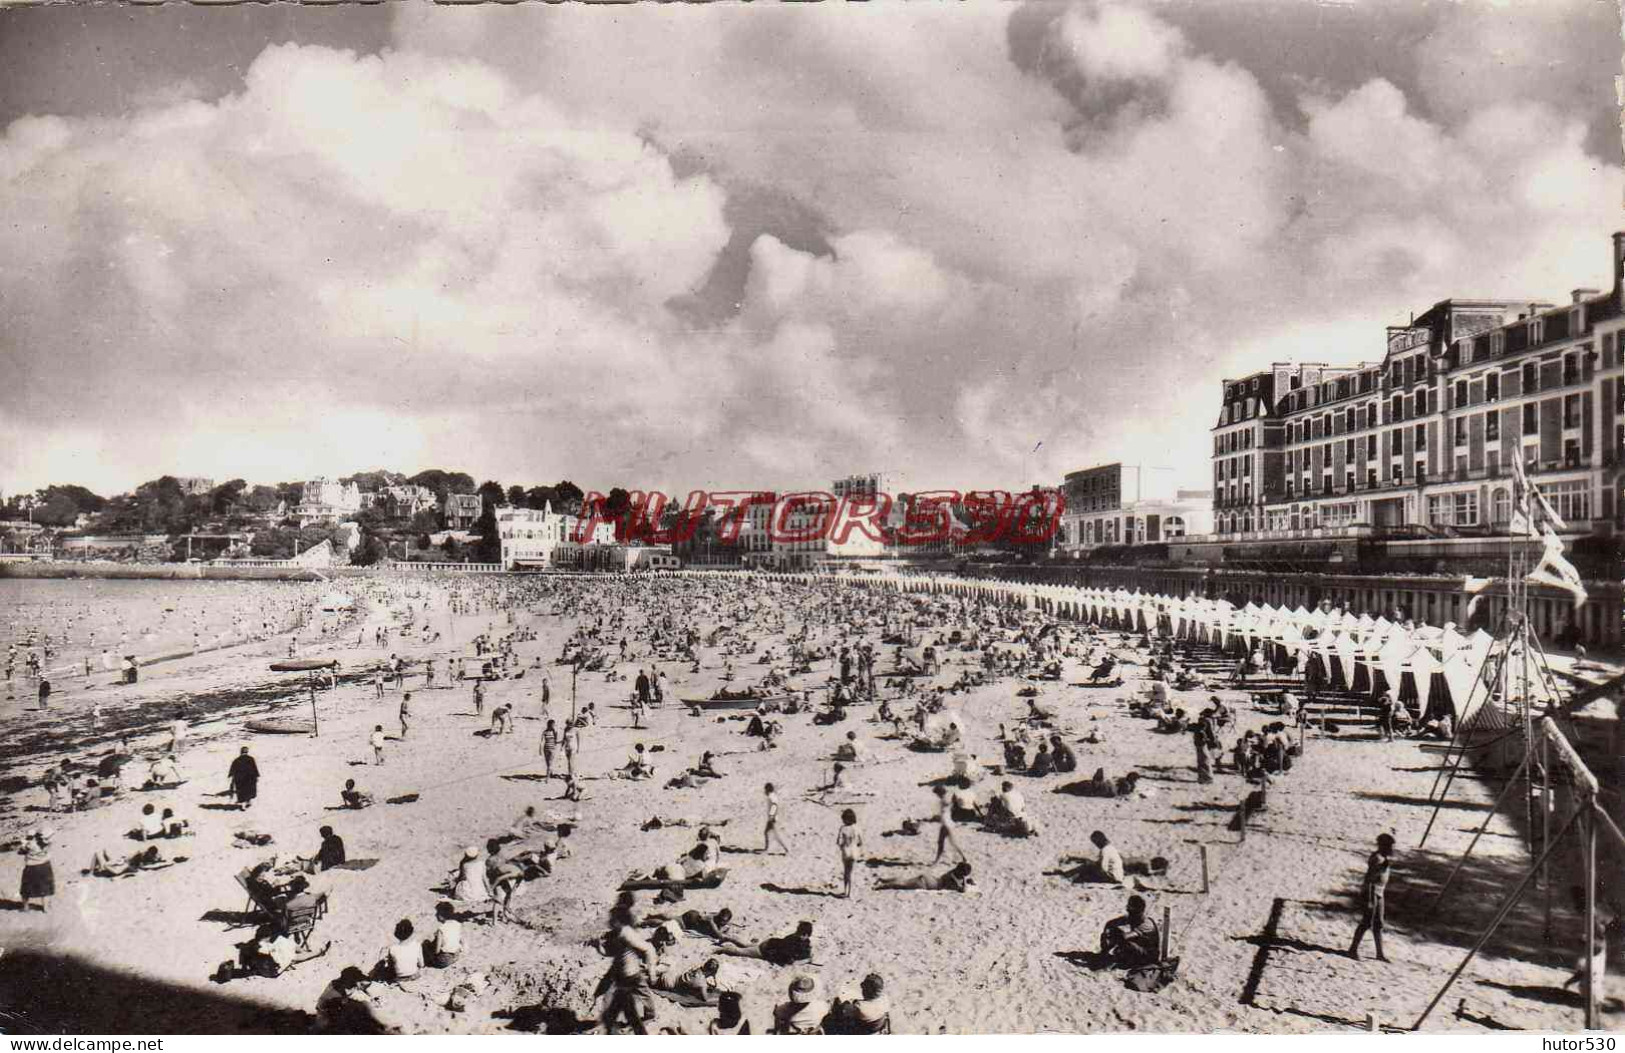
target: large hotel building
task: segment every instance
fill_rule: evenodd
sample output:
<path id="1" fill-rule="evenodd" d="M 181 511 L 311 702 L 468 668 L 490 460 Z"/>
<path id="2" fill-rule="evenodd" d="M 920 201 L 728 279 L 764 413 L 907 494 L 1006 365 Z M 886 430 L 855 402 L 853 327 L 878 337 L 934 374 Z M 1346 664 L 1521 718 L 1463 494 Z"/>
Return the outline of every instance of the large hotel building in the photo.
<path id="1" fill-rule="evenodd" d="M 1223 402 L 1213 434 L 1214 514 L 1217 539 L 1253 540 L 1342 536 L 1439 537 L 1486 535 L 1504 529 L 1510 517 L 1510 463 L 1518 457 L 1576 535 L 1611 534 L 1621 525 L 1620 465 L 1625 449 L 1625 386 L 1621 382 L 1622 285 L 1625 281 L 1625 234 L 1613 235 L 1613 289 L 1576 289 L 1569 304 L 1452 299 L 1437 303 L 1408 326 L 1390 328 L 1382 361 L 1346 366 L 1276 364 L 1268 371 L 1224 382 Z"/>

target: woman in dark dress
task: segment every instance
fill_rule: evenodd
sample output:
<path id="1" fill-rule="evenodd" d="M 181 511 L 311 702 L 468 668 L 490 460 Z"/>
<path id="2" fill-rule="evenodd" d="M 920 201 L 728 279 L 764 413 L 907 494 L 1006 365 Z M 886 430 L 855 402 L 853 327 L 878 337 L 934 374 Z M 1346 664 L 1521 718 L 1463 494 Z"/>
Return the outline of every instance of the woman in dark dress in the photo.
<path id="1" fill-rule="evenodd" d="M 247 809 L 257 795 L 257 786 L 259 779 L 259 774 L 255 760 L 250 756 L 249 747 L 243 746 L 239 756 L 233 760 L 229 770 L 229 775 L 235 797 L 240 808 Z"/>
<path id="2" fill-rule="evenodd" d="M 54 872 L 50 858 L 51 829 L 41 828 L 34 831 L 27 837 L 19 851 L 24 857 L 19 896 L 26 912 L 32 900 L 39 899 L 41 911 L 49 912 L 49 899 L 55 894 Z"/>

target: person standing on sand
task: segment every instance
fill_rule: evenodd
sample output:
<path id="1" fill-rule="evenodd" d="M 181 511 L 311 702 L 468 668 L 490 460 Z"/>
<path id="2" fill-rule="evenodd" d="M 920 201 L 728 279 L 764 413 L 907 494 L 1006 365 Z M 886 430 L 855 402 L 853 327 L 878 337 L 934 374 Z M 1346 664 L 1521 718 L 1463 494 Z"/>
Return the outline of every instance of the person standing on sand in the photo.
<path id="1" fill-rule="evenodd" d="M 399 718 L 401 730 L 401 737 L 404 741 L 409 729 L 409 719 L 411 715 L 410 706 L 411 692 L 404 692 L 399 709 Z"/>
<path id="2" fill-rule="evenodd" d="M 386 738 L 381 725 L 375 725 L 375 730 L 370 736 L 369 740 L 373 750 L 376 765 L 382 765 L 384 761 L 384 746 Z"/>
<path id="3" fill-rule="evenodd" d="M 549 779 L 553 776 L 553 763 L 555 752 L 558 746 L 559 738 L 554 720 L 548 719 L 541 741 L 540 751 L 543 757 L 546 769 L 546 774 Z"/>
<path id="4" fill-rule="evenodd" d="M 576 775 L 576 756 L 580 749 L 579 730 L 576 722 L 572 721 L 567 724 L 563 739 L 568 782 L 574 783 Z"/>
<path id="5" fill-rule="evenodd" d="M 39 899 L 41 912 L 49 912 L 49 900 L 55 893 L 54 872 L 50 858 L 50 846 L 53 833 L 50 828 L 42 827 L 30 832 L 19 851 L 24 857 L 19 896 L 24 911 L 28 911 L 31 900 Z"/>
<path id="6" fill-rule="evenodd" d="M 1363 913 L 1346 956 L 1358 960 L 1360 943 L 1368 929 L 1372 934 L 1377 960 L 1387 962 L 1383 947 L 1385 892 L 1391 869 L 1395 839 L 1385 832 L 1377 837 L 1377 849 L 1369 858 L 1361 893 Z"/>
<path id="7" fill-rule="evenodd" d="M 236 800 L 241 809 L 247 810 L 257 795 L 257 786 L 260 776 L 255 759 L 251 756 L 249 746 L 242 746 L 238 757 L 233 760 L 228 773 Z"/>
<path id="8" fill-rule="evenodd" d="M 955 832 L 957 825 L 953 816 L 952 798 L 945 786 L 938 785 L 934 791 L 939 800 L 939 835 L 936 855 L 933 864 L 941 861 L 946 848 L 951 846 L 962 863 L 969 860 L 958 841 Z"/>
<path id="9" fill-rule="evenodd" d="M 475 709 L 475 715 L 479 716 L 483 716 L 484 697 L 483 680 L 476 679 L 473 690 L 473 702 Z"/>
<path id="10" fill-rule="evenodd" d="M 39 681 L 38 692 L 39 708 L 42 710 L 49 708 L 49 697 L 52 690 L 52 686 L 48 678 L 42 674 Z"/>
<path id="11" fill-rule="evenodd" d="M 764 854 L 770 849 L 773 841 L 777 841 L 784 854 L 789 855 L 789 850 L 778 831 L 777 826 L 780 803 L 773 783 L 766 783 L 764 787 L 767 808 L 767 812 L 764 830 Z"/>
<path id="12" fill-rule="evenodd" d="M 857 825 L 857 817 L 854 811 L 849 808 L 842 812 L 842 825 L 836 839 L 842 862 L 844 887 L 842 898 L 850 899 L 852 892 L 852 880 L 854 868 L 863 849 L 863 836 Z"/>

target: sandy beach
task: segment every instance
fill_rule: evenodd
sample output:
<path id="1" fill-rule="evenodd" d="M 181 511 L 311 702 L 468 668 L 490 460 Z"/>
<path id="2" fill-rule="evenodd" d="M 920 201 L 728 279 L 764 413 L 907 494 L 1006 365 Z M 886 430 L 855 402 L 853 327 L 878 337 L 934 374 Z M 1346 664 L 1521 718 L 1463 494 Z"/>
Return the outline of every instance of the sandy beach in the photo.
<path id="1" fill-rule="evenodd" d="M 660 582 L 615 586 L 634 602 L 561 614 L 549 585 L 379 583 L 354 622 L 298 646 L 299 656 L 340 660 L 339 684 L 319 691 L 320 735 L 252 735 L 243 725 L 255 717 L 309 713 L 301 676 L 268 670 L 289 651 L 287 635 L 157 665 L 132 687 L 97 686 L 65 693 L 50 713 L 9 712 L 1 840 L 14 847 L 28 829 L 51 826 L 57 890 L 48 915 L 15 909 L 21 855 L 0 854 L 0 991 L 16 1031 L 120 1022 L 119 1031 L 270 1031 L 289 1027 L 345 965 L 371 969 L 401 917 L 429 934 L 441 885 L 464 851 L 506 831 L 526 807 L 575 825 L 570 856 L 513 900 L 513 919 L 466 927 L 463 959 L 379 998 L 400 1030 L 425 1033 L 560 1029 L 595 1015 L 593 989 L 610 962 L 586 942 L 601 933 L 622 876 L 673 862 L 694 842 L 694 828 L 642 829 L 651 817 L 720 821 L 727 878 L 717 890 L 690 890 L 676 910 L 733 908 L 736 932 L 753 941 L 814 921 L 813 961 L 788 967 L 724 957 L 720 976 L 761 1034 L 793 976 L 815 975 L 823 998 L 851 995 L 868 972 L 883 976 L 898 1032 L 1310 1032 L 1411 1026 L 1529 858 L 1510 810 L 1494 819 L 1447 899 L 1432 901 L 1501 785 L 1476 776 L 1459 780 L 1423 851 L 1417 850 L 1444 744 L 1308 732 L 1303 753 L 1242 837 L 1229 821 L 1248 784 L 1230 771 L 1198 784 L 1189 735 L 1162 735 L 1126 709 L 1144 666 L 1126 665 L 1121 689 L 1075 689 L 1088 667 L 1074 656 L 1038 696 L 1079 756 L 1079 775 L 1013 776 L 1041 833 L 1015 840 L 964 823 L 957 834 L 976 872 L 972 893 L 876 890 L 876 877 L 933 870 L 934 823 L 909 836 L 900 824 L 936 814 L 931 782 L 952 773 L 947 754 L 910 751 L 863 703 L 843 723 L 816 726 L 807 712 L 784 716 L 777 749 L 743 733 L 749 710 L 693 716 L 676 698 L 708 698 L 718 687 L 754 684 L 808 610 L 801 586 L 719 592 L 716 610 L 690 617 L 742 626 L 699 650 L 701 668 L 665 660 L 666 702 L 631 728 L 631 678 L 650 665 L 639 597 L 659 597 Z M 1559 990 L 1572 968 L 1579 924 L 1559 886 L 1547 943 L 1540 892 L 1531 892 L 1427 1022 L 1430 1030 L 1574 1029 L 1579 996 Z M 276 978 L 209 979 L 253 932 L 235 874 L 270 854 L 314 854 L 326 823 L 368 867 L 313 875 L 330 903 L 310 942 L 328 952 Z M 1169 912 L 1178 979 L 1156 994 L 1127 989 L 1120 974 L 1079 964 L 1127 898 L 1123 888 L 1077 884 L 1055 873 L 1062 855 L 1084 855 L 1097 828 L 1131 857 L 1168 857 L 1168 873 L 1144 882 L 1152 918 Z M 559 723 L 571 714 L 571 667 L 553 664 L 581 620 L 619 612 L 628 620 L 604 636 L 628 639 L 629 657 L 577 680 L 577 705 L 595 704 L 598 722 L 582 729 L 582 801 L 563 801 L 564 781 L 542 777 L 543 676 Z M 176 709 L 188 713 L 178 789 L 128 792 L 88 811 L 48 815 L 41 774 L 65 758 L 91 765 L 126 736 L 139 772 L 162 754 Z M 1382 831 L 1399 842 L 1389 893 L 1388 963 L 1345 958 L 1366 858 Z M 949 697 L 971 753 L 988 766 L 1001 760 L 998 727 L 1022 721 L 1027 680 L 1002 676 Z M 97 849 L 128 854 L 143 803 L 175 809 L 195 833 L 162 846 L 185 863 L 114 880 L 81 874 Z M 450 682 L 447 667 L 481 632 L 498 639 L 516 631 L 535 638 L 516 643 L 509 677 L 487 683 L 484 716 L 474 714 L 471 684 Z M 401 739 L 399 687 L 377 697 L 370 670 L 393 654 L 438 664 L 434 688 L 411 666 L 411 731 Z M 871 865 L 859 865 L 852 899 L 836 899 L 841 874 L 835 839 L 843 807 L 857 811 Z M 1143 774 L 1139 796 L 1094 800 L 1053 791 L 1098 769 Z M 263 776 L 249 812 L 232 807 L 226 767 L 247 744 Z M 1279 718 L 1251 709 L 1246 691 L 1203 689 L 1176 693 L 1193 712 L 1216 692 L 1238 713 L 1233 735 Z M 821 796 L 835 748 L 855 730 L 872 759 L 847 767 L 849 789 Z M 786 855 L 762 855 L 763 782 L 778 784 Z M 657 1026 L 703 1032 L 716 1011 L 658 1000 Z M 707 750 L 724 776 L 692 790 L 663 788 Z M 610 779 L 638 742 L 656 748 L 652 780 Z M 685 934 L 664 958 L 687 968 L 714 953 L 709 941 Z M 952 684 L 980 655 L 944 647 L 942 672 L 921 685 Z M 339 790 L 350 777 L 377 800 L 374 808 L 340 811 Z M 109 973 L 105 999 L 50 979 Z M 514 733 L 486 736 L 493 708 L 514 706 Z M 831 660 L 790 681 L 825 693 Z M 411 603 L 417 631 L 376 643 L 376 630 L 401 626 Z M 468 981 L 476 989 L 461 1012 L 444 1008 L 453 987 Z M 270 833 L 271 847 L 235 847 L 234 831 Z M 377 765 L 367 738 L 378 724 L 391 736 Z M 1105 633 L 1097 643 L 1132 657 L 1134 641 Z M 1618 998 L 1604 1002 L 1606 1026 L 1625 1024 Z M 976 787 L 984 799 L 1001 778 L 987 775 Z M 480 608 L 452 613 L 451 596 Z"/>

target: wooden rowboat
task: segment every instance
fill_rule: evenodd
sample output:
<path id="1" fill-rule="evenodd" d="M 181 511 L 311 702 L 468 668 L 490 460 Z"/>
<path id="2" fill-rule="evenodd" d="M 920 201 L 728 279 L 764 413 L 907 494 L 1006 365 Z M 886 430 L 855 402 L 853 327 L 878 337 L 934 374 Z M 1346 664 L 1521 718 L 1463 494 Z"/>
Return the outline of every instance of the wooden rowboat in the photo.
<path id="1" fill-rule="evenodd" d="M 299 734 L 310 735 L 315 733 L 315 727 L 313 721 L 288 717 L 258 719 L 247 722 L 246 727 L 250 732 L 265 734 Z"/>

